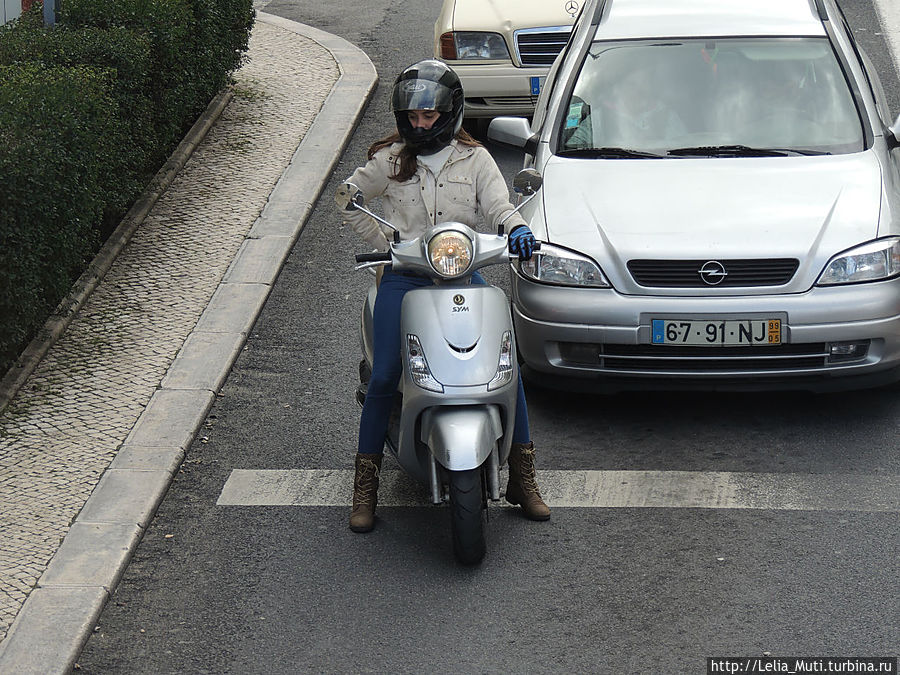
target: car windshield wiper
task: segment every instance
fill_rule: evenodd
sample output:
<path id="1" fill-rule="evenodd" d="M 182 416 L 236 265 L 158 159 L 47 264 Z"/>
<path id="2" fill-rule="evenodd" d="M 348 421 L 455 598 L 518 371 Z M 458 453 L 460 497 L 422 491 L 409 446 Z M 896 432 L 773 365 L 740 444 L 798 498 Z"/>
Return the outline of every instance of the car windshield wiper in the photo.
<path id="1" fill-rule="evenodd" d="M 639 159 L 654 158 L 662 158 L 663 155 L 649 152 L 641 151 L 618 147 L 600 147 L 598 148 L 579 148 L 563 150 L 557 153 L 559 156 L 566 157 L 595 158 L 635 158 Z"/>
<path id="2" fill-rule="evenodd" d="M 703 146 L 678 148 L 667 151 L 669 156 L 735 157 L 775 157 L 793 155 L 819 155 L 832 154 L 823 151 L 789 148 L 774 148 L 754 147 L 743 145 L 718 145 L 716 146 Z"/>

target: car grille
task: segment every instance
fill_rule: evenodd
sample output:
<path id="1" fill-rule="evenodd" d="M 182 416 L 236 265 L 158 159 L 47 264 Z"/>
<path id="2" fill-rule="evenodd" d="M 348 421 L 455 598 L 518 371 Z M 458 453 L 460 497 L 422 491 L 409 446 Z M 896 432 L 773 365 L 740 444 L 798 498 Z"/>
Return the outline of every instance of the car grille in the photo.
<path id="1" fill-rule="evenodd" d="M 536 105 L 537 96 L 510 96 L 506 97 L 487 97 L 475 99 L 466 99 L 469 103 L 480 103 L 487 106 L 495 108 L 510 107 L 526 107 Z"/>
<path id="2" fill-rule="evenodd" d="M 568 40 L 571 31 L 569 27 L 552 30 L 540 31 L 518 31 L 515 37 L 518 54 L 521 64 L 525 66 L 548 66 L 552 64 L 558 54 L 562 51 Z"/>
<path id="3" fill-rule="evenodd" d="M 851 358 L 847 359 L 830 355 L 827 343 L 804 343 L 754 347 L 741 346 L 707 347 L 573 343 L 559 343 L 560 356 L 568 366 L 587 366 L 609 372 L 656 373 L 682 373 L 686 375 L 716 372 L 751 372 L 812 370 L 864 360 L 868 351 L 868 344 Z"/>
<path id="4" fill-rule="evenodd" d="M 634 279 L 639 285 L 649 287 L 681 287 L 685 288 L 778 286 L 786 284 L 791 280 L 799 265 L 798 259 L 783 258 L 776 259 L 722 260 L 718 261 L 696 260 L 632 260 L 628 262 L 628 269 Z M 711 276 L 711 280 L 720 279 L 719 283 L 707 283 L 701 273 L 701 268 L 712 267 L 711 263 L 717 263 L 725 270 L 725 275 Z"/>

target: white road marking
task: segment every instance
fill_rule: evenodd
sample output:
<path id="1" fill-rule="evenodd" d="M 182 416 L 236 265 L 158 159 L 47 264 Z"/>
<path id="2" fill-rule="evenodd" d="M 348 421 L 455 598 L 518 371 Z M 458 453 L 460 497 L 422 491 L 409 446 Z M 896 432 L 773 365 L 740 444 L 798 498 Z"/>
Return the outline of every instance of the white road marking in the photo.
<path id="1" fill-rule="evenodd" d="M 575 471 L 545 470 L 538 473 L 541 492 L 548 504 L 555 507 L 618 508 L 687 508 L 822 511 L 900 512 L 900 475 L 804 474 L 663 471 Z M 349 470 L 233 470 L 216 503 L 220 506 L 350 506 L 353 472 Z M 384 471 L 379 492 L 379 506 L 425 506 L 430 504 L 425 487 L 398 471 Z"/>

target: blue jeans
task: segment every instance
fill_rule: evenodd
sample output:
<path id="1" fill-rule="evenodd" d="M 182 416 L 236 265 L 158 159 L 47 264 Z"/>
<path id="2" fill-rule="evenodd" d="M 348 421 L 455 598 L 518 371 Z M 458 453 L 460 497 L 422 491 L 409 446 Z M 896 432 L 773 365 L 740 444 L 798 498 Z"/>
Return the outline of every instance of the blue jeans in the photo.
<path id="1" fill-rule="evenodd" d="M 361 416 L 358 449 L 358 453 L 383 454 L 384 441 L 395 394 L 402 372 L 402 350 L 400 330 L 400 314 L 402 299 L 409 290 L 432 285 L 432 281 L 426 277 L 403 275 L 386 270 L 379 286 L 374 309 L 373 322 L 373 358 L 372 371 Z M 524 390 L 520 376 L 518 383 L 517 403 L 513 433 L 513 443 L 526 443 L 530 441 L 530 434 Z M 472 280 L 473 284 L 486 285 L 484 279 L 476 271 Z"/>

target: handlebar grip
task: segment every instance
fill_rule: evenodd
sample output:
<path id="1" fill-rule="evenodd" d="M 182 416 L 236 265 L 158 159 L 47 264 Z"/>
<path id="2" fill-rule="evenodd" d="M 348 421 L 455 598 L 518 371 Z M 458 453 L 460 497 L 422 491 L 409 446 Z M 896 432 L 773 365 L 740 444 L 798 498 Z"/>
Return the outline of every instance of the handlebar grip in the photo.
<path id="1" fill-rule="evenodd" d="M 533 250 L 533 251 L 537 251 L 541 249 L 541 242 L 538 240 L 536 240 Z"/>
<path id="2" fill-rule="evenodd" d="M 391 258 L 390 252 L 371 252 L 369 253 L 364 253 L 356 254 L 355 258 L 357 263 L 376 262 L 390 262 Z"/>

